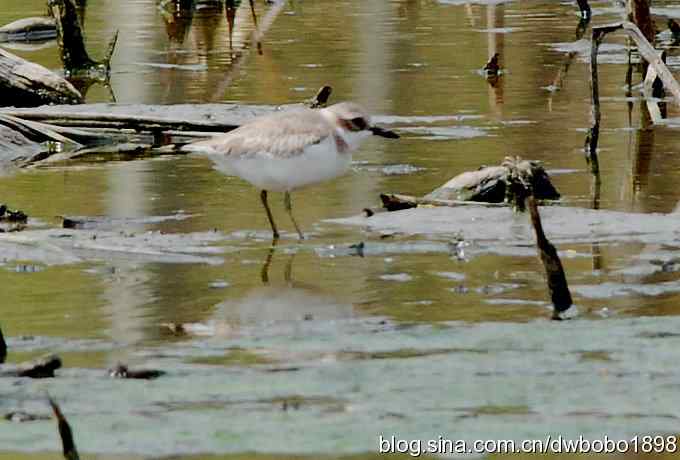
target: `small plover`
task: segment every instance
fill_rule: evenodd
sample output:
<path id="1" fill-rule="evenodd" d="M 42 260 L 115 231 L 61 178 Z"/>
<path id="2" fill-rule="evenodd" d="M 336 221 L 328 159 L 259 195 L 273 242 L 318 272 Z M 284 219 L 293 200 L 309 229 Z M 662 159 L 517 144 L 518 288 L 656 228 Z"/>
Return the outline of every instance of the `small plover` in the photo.
<path id="1" fill-rule="evenodd" d="M 225 174 L 238 176 L 261 190 L 260 197 L 265 209 L 275 239 L 279 238 L 279 233 L 267 201 L 267 191 L 284 192 L 284 206 L 300 238 L 304 238 L 292 213 L 291 191 L 334 178 L 346 172 L 350 166 L 352 154 L 366 138 L 374 135 L 390 138 L 399 138 L 395 132 L 371 125 L 369 116 L 360 105 L 350 102 L 343 102 L 321 109 L 309 109 L 291 110 L 256 118 L 234 130 L 207 140 L 195 142 L 184 146 L 182 150 L 207 155 L 215 164 L 217 170 Z"/>

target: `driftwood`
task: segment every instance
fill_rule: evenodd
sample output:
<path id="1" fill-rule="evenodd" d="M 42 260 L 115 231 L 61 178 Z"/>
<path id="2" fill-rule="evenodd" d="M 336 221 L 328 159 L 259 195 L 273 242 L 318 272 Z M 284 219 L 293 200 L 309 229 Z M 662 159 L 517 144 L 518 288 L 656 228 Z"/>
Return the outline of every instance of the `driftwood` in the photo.
<path id="1" fill-rule="evenodd" d="M 498 207 L 507 207 L 507 203 L 496 203 L 441 199 L 422 197 L 423 198 L 402 194 L 381 194 L 380 198 L 383 204 L 383 208 L 389 211 L 396 211 L 413 208 L 420 206 L 441 206 L 448 207 L 471 206 Z M 376 211 L 367 208 L 365 211 L 370 216 Z"/>
<path id="2" fill-rule="evenodd" d="M 50 397 L 48 397 L 48 401 L 58 422 L 58 428 L 62 444 L 63 455 L 66 460 L 79 460 L 79 456 L 73 438 L 71 427 L 63 414 L 58 404 Z"/>
<path id="3" fill-rule="evenodd" d="M 573 303 L 562 264 L 555 248 L 546 237 L 544 233 L 536 201 L 533 196 L 529 196 L 526 201 L 526 205 L 530 212 L 531 220 L 536 238 L 536 242 L 542 264 L 543 264 L 546 274 L 549 294 L 554 308 L 553 313 L 553 319 L 561 319 L 560 314 L 570 308 Z"/>
<path id="4" fill-rule="evenodd" d="M 6 126 L 22 138 L 36 143 L 33 149 L 27 149 L 19 156 L 15 152 L 10 155 L 15 166 L 24 167 L 46 161 L 66 161 L 94 153 L 109 156 L 119 154 L 128 156 L 174 154 L 178 153 L 174 146 L 199 138 L 205 138 L 227 132 L 236 128 L 254 117 L 272 113 L 276 111 L 294 109 L 303 104 L 293 104 L 281 107 L 265 106 L 245 106 L 230 104 L 209 104 L 195 105 L 185 104 L 165 106 L 142 105 L 90 104 L 73 106 L 42 106 L 34 109 L 0 108 L 0 128 Z M 303 103 L 309 106 L 320 107 L 326 104 L 332 91 L 331 86 L 323 86 L 315 97 Z M 62 153 L 49 150 L 37 144 L 47 141 L 70 144 Z M 4 147 L 0 137 L 0 154 Z"/>
<path id="5" fill-rule="evenodd" d="M 0 28 L 0 43 L 4 42 L 27 41 L 36 41 L 47 40 L 56 38 L 56 27 L 54 19 L 49 17 L 31 17 L 18 20 L 1 27 Z"/>
<path id="6" fill-rule="evenodd" d="M 42 66 L 32 63 L 0 48 L 0 91 L 3 95 L 1 104 L 10 106 L 25 107 L 47 104 L 74 104 L 82 102 L 82 95 L 66 80 Z"/>

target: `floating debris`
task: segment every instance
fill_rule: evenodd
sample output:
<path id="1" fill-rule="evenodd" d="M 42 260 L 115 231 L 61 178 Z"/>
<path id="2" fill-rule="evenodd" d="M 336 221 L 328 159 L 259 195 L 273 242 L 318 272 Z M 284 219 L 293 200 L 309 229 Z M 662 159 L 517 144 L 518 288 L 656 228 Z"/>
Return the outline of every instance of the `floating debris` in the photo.
<path id="1" fill-rule="evenodd" d="M 164 371 L 156 370 L 143 369 L 137 370 L 131 370 L 125 365 L 119 363 L 113 368 L 109 370 L 109 376 L 113 378 L 126 379 L 139 379 L 150 380 L 158 378 L 166 374 Z"/>
<path id="2" fill-rule="evenodd" d="M 20 411 L 14 411 L 8 413 L 3 416 L 4 420 L 14 423 L 22 423 L 34 421 L 44 420 L 48 420 L 51 418 L 48 416 L 37 414 L 31 414 L 26 412 Z"/>
<path id="3" fill-rule="evenodd" d="M 0 223 L 27 223 L 28 217 L 23 211 L 10 209 L 4 204 L 0 204 Z"/>

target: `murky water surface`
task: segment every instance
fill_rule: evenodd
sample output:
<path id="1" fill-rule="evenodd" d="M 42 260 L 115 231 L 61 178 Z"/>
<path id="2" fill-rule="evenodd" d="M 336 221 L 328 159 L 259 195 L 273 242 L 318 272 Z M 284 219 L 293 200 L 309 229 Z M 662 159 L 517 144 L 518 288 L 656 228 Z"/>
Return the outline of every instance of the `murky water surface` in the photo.
<path id="1" fill-rule="evenodd" d="M 84 14 L 88 46 L 99 57 L 115 29 L 121 31 L 109 89 L 94 85 L 87 93 L 87 101 L 156 104 L 220 102 L 279 104 L 303 101 L 325 83 L 334 86 L 333 100 L 359 100 L 403 136 L 399 141 L 371 140 L 356 154 L 352 174 L 292 195 L 298 220 L 311 238 L 297 243 L 278 196 L 274 195 L 274 212 L 286 232 L 274 252 L 256 190 L 239 179 L 222 177 L 206 160 L 175 156 L 126 162 L 80 162 L 17 173 L 0 179 L 0 200 L 25 210 L 43 229 L 24 242 L 20 233 L 0 239 L 0 316 L 13 363 L 56 351 L 66 364 L 55 380 L 0 379 L 0 415 L 17 410 L 47 415 L 46 391 L 61 401 L 85 458 L 142 458 L 184 455 L 188 458 L 293 458 L 286 455 L 345 456 L 376 453 L 380 434 L 408 439 L 536 439 L 551 435 L 624 438 L 638 434 L 679 432 L 680 244 L 674 212 L 680 197 L 680 135 L 677 128 L 646 129 L 636 90 L 626 98 L 627 43 L 621 36 L 608 36 L 600 62 L 603 123 L 600 145 L 601 195 L 595 199 L 582 148 L 589 123 L 588 41 L 576 39 L 577 11 L 570 1 L 290 1 L 264 34 L 262 55 L 242 48 L 255 27 L 247 1 L 237 8 L 231 53 L 226 15 L 220 8 L 202 3 L 192 18 L 174 16 L 150 0 L 90 1 Z M 570 322 L 551 322 L 542 272 L 525 217 L 497 210 L 406 223 L 334 222 L 376 205 L 381 191 L 425 195 L 459 172 L 499 162 L 508 154 L 544 161 L 568 207 L 604 209 L 599 213 L 561 209 L 545 213 L 546 229 L 558 245 L 580 314 Z M 18 424 L 0 421 L 0 459 L 58 458 L 58 437 L 52 420 Z M 168 375 L 150 382 L 110 380 L 106 369 L 118 363 L 165 370 Z M 0 24 L 45 12 L 42 0 L 2 0 Z M 60 215 L 103 216 L 113 220 L 85 230 L 58 230 Z M 56 44 L 12 51 L 51 68 L 59 69 Z M 494 87 L 478 71 L 495 51 L 507 71 Z M 614 22 L 622 16 L 614 1 L 594 1 L 594 23 Z M 680 17 L 680 1 L 656 1 L 659 13 Z M 274 7 L 255 2 L 259 20 L 264 24 Z M 448 244 L 458 235 L 470 243 L 461 255 Z M 409 237 L 412 223 L 427 226 Z M 350 246 L 365 242 L 362 255 Z M 168 325 L 187 324 L 174 334 Z M 671 54 L 671 69 L 680 66 Z"/>

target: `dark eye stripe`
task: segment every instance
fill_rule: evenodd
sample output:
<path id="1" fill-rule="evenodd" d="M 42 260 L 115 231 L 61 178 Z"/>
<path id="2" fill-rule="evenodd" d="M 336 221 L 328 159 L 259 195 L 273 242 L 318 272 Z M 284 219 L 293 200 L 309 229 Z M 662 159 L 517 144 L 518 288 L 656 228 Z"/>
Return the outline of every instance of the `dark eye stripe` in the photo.
<path id="1" fill-rule="evenodd" d="M 352 118 L 351 122 L 359 131 L 363 130 L 367 128 L 367 124 L 363 117 L 357 117 L 353 119 Z"/>

